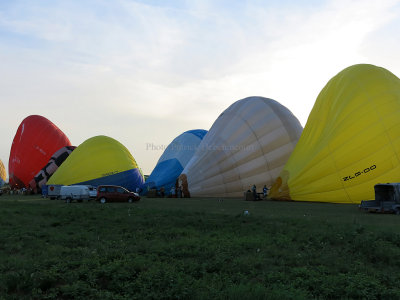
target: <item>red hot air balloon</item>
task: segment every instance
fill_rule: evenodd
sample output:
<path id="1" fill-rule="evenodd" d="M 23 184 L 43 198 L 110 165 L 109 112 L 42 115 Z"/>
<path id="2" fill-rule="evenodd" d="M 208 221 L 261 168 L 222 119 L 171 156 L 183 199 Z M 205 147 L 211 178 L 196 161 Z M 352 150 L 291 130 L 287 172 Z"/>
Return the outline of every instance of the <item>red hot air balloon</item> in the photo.
<path id="1" fill-rule="evenodd" d="M 9 162 L 9 182 L 11 188 L 20 188 L 27 187 L 35 175 L 46 165 L 53 154 L 62 147 L 71 146 L 70 142 L 66 135 L 54 124 L 44 117 L 37 115 L 31 115 L 24 119 L 18 128 L 11 147 Z"/>

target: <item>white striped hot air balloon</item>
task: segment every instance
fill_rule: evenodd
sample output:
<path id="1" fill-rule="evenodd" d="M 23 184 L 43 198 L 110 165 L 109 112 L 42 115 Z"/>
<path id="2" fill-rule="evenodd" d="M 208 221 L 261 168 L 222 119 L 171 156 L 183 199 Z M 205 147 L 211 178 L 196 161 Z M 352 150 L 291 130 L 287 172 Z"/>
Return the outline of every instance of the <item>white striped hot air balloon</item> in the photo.
<path id="1" fill-rule="evenodd" d="M 261 189 L 265 185 L 272 185 L 288 159 L 302 132 L 302 126 L 296 117 L 284 106 L 274 100 L 261 97 L 248 97 L 232 104 L 218 117 L 207 134 L 199 145 L 198 149 L 181 174 L 179 180 L 185 194 L 192 196 L 227 197 L 240 197 L 254 184 Z"/>

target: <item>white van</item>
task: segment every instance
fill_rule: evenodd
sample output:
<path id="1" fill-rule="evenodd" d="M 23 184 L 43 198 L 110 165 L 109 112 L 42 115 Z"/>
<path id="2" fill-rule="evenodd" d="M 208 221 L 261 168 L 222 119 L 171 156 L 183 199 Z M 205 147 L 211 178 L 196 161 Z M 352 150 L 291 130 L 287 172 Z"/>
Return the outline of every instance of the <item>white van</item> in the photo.
<path id="1" fill-rule="evenodd" d="M 81 202 L 84 200 L 88 200 L 90 199 L 89 188 L 88 186 L 82 185 L 74 185 L 70 186 L 62 186 L 60 190 L 60 198 L 68 203 L 72 202 L 74 200 L 78 200 L 76 201 Z"/>

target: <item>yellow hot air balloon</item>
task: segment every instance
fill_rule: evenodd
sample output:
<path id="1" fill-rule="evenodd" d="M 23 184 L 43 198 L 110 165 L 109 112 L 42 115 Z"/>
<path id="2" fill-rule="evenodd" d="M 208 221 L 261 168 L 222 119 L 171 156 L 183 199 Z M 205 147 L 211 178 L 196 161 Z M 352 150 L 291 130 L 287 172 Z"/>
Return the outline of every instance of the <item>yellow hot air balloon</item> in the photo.
<path id="1" fill-rule="evenodd" d="M 143 176 L 135 160 L 126 147 L 114 139 L 106 136 L 96 136 L 87 140 L 77 147 L 60 166 L 48 181 L 48 185 L 60 184 L 64 185 L 83 184 L 98 186 L 103 184 L 118 185 L 122 186 L 132 191 L 141 186 L 144 182 Z"/>
<path id="2" fill-rule="evenodd" d="M 6 176 L 6 170 L 4 165 L 2 161 L 0 159 L 0 188 L 3 184 L 4 185 L 6 178 L 7 174 Z"/>
<path id="3" fill-rule="evenodd" d="M 270 193 L 270 197 L 275 199 L 343 203 L 359 203 L 363 200 L 374 198 L 374 185 L 378 183 L 395 182 L 400 182 L 400 80 L 386 69 L 368 64 L 360 64 L 346 68 L 330 80 L 320 93 L 310 114 L 301 137 L 280 175 L 272 187 Z"/>

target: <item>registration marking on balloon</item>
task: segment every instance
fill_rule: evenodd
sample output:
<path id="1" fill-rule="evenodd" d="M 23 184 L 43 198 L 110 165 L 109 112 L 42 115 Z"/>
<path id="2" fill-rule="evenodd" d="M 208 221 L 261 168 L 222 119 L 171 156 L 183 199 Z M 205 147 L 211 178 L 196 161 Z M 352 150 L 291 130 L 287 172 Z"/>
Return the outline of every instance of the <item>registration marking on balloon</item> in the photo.
<path id="1" fill-rule="evenodd" d="M 348 181 L 352 179 L 354 179 L 359 176 L 363 174 L 365 174 L 376 169 L 376 165 L 373 165 L 369 167 L 364 169 L 365 170 L 355 172 L 353 175 L 343 177 L 343 181 Z"/>
<path id="2" fill-rule="evenodd" d="M 110 171 L 112 172 L 108 172 L 101 175 L 103 177 L 110 176 L 118 173 L 121 171 Z"/>

